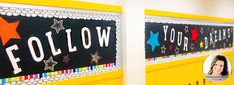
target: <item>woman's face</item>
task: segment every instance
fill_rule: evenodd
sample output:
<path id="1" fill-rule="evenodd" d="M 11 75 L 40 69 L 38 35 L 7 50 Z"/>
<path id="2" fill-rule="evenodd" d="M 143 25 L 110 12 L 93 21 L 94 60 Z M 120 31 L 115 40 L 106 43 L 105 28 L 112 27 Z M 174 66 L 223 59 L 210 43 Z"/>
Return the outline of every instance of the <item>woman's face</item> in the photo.
<path id="1" fill-rule="evenodd" d="M 215 66 L 214 64 L 212 71 L 213 69 L 212 75 L 216 76 L 220 76 L 222 71 L 223 71 L 224 65 L 224 61 L 218 60 L 217 60 L 215 64 Z"/>

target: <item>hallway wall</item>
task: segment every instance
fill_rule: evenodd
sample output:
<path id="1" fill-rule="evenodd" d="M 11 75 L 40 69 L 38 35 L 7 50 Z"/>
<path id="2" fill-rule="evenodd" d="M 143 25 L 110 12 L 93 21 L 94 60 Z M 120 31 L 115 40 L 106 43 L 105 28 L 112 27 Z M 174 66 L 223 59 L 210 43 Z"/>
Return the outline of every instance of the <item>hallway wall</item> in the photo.
<path id="1" fill-rule="evenodd" d="M 107 4 L 113 5 L 122 6 L 123 12 L 122 18 L 130 17 L 127 22 L 122 24 L 123 25 L 121 29 L 122 34 L 127 35 L 136 32 L 142 34 L 137 36 L 122 36 L 121 42 L 122 46 L 121 50 L 125 49 L 129 49 L 128 52 L 124 52 L 125 50 L 121 52 L 122 61 L 122 66 L 123 70 L 115 72 L 110 74 L 115 74 L 114 78 L 108 73 L 103 75 L 109 75 L 109 76 L 105 77 L 110 79 L 101 79 L 92 81 L 88 81 L 80 84 L 96 85 L 101 84 L 107 80 L 114 79 L 109 83 L 105 83 L 106 85 L 110 84 L 114 85 L 115 84 L 121 84 L 127 78 L 132 80 L 128 81 L 125 81 L 124 85 L 127 82 L 129 82 L 141 85 L 142 81 L 144 84 L 144 80 L 138 82 L 135 75 L 131 75 L 124 73 L 126 70 L 131 73 L 138 75 L 137 77 L 141 77 L 143 80 L 146 76 L 146 85 L 163 85 L 172 84 L 167 80 L 172 80 L 180 84 L 190 84 L 195 85 L 196 81 L 198 81 L 202 84 L 204 77 L 199 77 L 202 76 L 201 72 L 194 72 L 195 76 L 194 78 L 190 78 L 191 72 L 195 67 L 200 69 L 195 70 L 201 70 L 201 65 L 204 60 L 207 56 L 203 56 L 196 58 L 185 60 L 176 61 L 171 63 L 166 63 L 162 64 L 167 67 L 160 66 L 159 68 L 175 67 L 175 64 L 172 63 L 177 63 L 176 65 L 180 65 L 178 68 L 170 68 L 162 70 L 158 70 L 159 65 L 154 65 L 150 67 L 146 67 L 146 74 L 141 72 L 145 70 L 137 71 L 137 69 L 128 69 L 124 68 L 127 64 L 132 66 L 135 65 L 136 67 L 140 66 L 145 65 L 142 61 L 145 61 L 145 56 L 141 55 L 145 53 L 144 50 L 144 43 L 145 36 L 141 36 L 144 32 L 144 28 L 141 26 L 144 26 L 144 21 L 134 21 L 134 16 L 138 20 L 142 20 L 144 17 L 142 10 L 138 10 L 136 9 L 132 11 L 135 13 L 142 13 L 134 15 L 133 13 L 127 14 L 123 11 L 127 10 L 123 7 L 129 6 L 129 4 L 125 4 L 126 0 L 76 0 L 79 1 L 90 2 L 94 3 Z M 234 4 L 234 0 L 172 0 L 141 0 L 142 3 L 131 4 L 131 7 L 135 6 L 139 6 L 143 8 L 155 10 L 161 10 L 165 11 L 183 13 L 187 14 L 191 14 L 207 16 L 211 16 L 225 18 L 229 18 L 234 19 L 234 10 L 233 12 Z M 130 44 L 134 43 L 135 47 L 130 49 L 126 47 L 126 44 Z M 228 79 L 231 80 L 221 85 L 225 85 L 233 82 L 233 75 Z M 136 0 L 127 0 L 128 3 L 134 3 Z M 138 41 L 142 43 L 135 45 L 134 41 Z M 229 60 L 234 61 L 233 56 L 230 56 Z M 226 53 L 228 55 L 232 55 L 229 53 L 234 53 L 231 51 Z M 60 83 L 63 84 L 67 83 L 72 81 L 68 81 Z M 125 62 L 126 57 L 133 59 L 127 60 Z M 82 79 L 78 80 L 79 81 L 83 81 L 85 78 Z M 126 54 L 129 52 L 134 54 Z M 182 66 L 181 63 L 181 62 L 185 63 Z M 90 77 L 87 79 L 91 79 L 94 77 Z M 135 26 L 137 28 L 131 28 Z M 195 63 L 189 63 L 193 61 Z M 182 76 L 186 76 L 183 79 Z M 123 75 L 125 77 L 122 79 Z M 73 81 L 77 82 L 77 80 Z M 139 69 L 142 67 L 137 68 Z M 166 76 L 168 77 L 161 77 Z M 231 64 L 234 65 L 234 63 Z M 102 81 L 100 82 L 97 81 Z"/>

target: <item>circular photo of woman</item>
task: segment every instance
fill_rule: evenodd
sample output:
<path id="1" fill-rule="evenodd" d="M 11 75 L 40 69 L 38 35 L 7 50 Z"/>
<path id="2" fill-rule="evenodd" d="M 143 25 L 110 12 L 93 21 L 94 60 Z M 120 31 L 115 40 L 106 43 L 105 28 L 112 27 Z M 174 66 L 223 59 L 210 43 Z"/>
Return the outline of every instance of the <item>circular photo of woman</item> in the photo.
<path id="1" fill-rule="evenodd" d="M 231 72 L 232 67 L 230 62 L 228 58 L 223 55 L 219 54 L 217 55 L 212 55 L 208 57 L 207 58 L 204 63 L 203 66 L 203 71 L 207 79 L 211 81 L 217 82 L 226 80 L 231 73 L 232 71 Z"/>

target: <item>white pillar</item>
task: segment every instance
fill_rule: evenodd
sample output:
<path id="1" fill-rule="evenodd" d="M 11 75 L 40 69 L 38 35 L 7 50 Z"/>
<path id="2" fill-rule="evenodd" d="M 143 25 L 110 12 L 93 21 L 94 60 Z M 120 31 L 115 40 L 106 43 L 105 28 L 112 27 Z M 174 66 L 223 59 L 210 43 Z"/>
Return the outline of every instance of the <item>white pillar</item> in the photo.
<path id="1" fill-rule="evenodd" d="M 123 0 L 123 17 L 122 24 L 123 26 L 121 30 L 122 35 L 122 54 L 123 52 L 122 58 L 122 62 L 124 73 L 124 85 L 145 85 L 145 49 L 144 45 L 145 40 L 144 39 L 145 35 L 144 30 L 145 26 L 144 19 L 144 0 Z"/>

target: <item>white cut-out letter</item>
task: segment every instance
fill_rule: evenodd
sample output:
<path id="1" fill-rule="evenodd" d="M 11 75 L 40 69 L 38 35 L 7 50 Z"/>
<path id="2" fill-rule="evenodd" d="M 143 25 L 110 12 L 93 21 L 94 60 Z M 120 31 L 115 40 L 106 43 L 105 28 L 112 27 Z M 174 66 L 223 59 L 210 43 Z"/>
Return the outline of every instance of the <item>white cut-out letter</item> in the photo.
<path id="1" fill-rule="evenodd" d="M 103 42 L 105 42 L 105 47 L 108 47 L 109 41 L 109 39 L 111 27 L 107 27 L 107 34 L 105 29 L 104 28 L 101 35 L 101 27 L 96 27 L 97 32 L 98 34 L 98 38 L 100 47 L 103 47 Z"/>
<path id="2" fill-rule="evenodd" d="M 178 32 L 178 37 L 177 42 L 178 46 L 180 46 L 182 42 L 182 32 Z"/>
<path id="3" fill-rule="evenodd" d="M 17 45 L 15 45 L 17 44 L 13 45 L 9 47 L 6 48 L 6 52 L 9 58 L 14 70 L 14 72 L 13 70 L 14 74 L 17 74 L 21 72 L 23 70 L 18 66 L 17 62 L 21 61 L 20 60 L 19 58 L 15 58 L 12 51 L 17 50 L 19 49 Z"/>
<path id="4" fill-rule="evenodd" d="M 37 37 L 30 37 L 28 40 L 28 46 L 30 51 L 33 58 L 36 62 L 41 62 L 44 58 L 44 53 L 41 42 Z M 33 44 L 33 40 L 37 45 L 39 50 L 40 56 L 37 56 L 34 49 Z"/>
<path id="5" fill-rule="evenodd" d="M 188 50 L 188 37 L 184 37 L 184 46 L 183 50 L 189 51 Z"/>
<path id="6" fill-rule="evenodd" d="M 76 46 L 72 47 L 71 38 L 71 29 L 67 29 L 66 31 L 67 35 L 67 39 L 69 52 L 73 52 L 77 51 L 77 50 Z"/>
<path id="7" fill-rule="evenodd" d="M 166 37 L 167 33 L 168 25 L 165 25 L 163 26 L 164 30 L 164 41 L 168 40 L 167 39 L 167 35 Z"/>
<path id="8" fill-rule="evenodd" d="M 174 41 L 175 35 L 175 31 L 173 27 L 171 30 L 170 36 L 170 40 L 172 44 Z"/>
<path id="9" fill-rule="evenodd" d="M 223 29 L 223 39 L 226 39 L 226 29 Z"/>
<path id="10" fill-rule="evenodd" d="M 213 38 L 212 40 L 213 36 L 212 38 L 212 33 L 210 33 L 210 45 L 213 44 Z"/>
<path id="11" fill-rule="evenodd" d="M 91 44 L 91 35 L 90 31 L 87 27 L 83 27 L 81 31 L 82 37 L 82 42 L 85 49 L 86 49 L 90 48 Z M 85 35 L 85 31 L 87 34 L 88 40 L 87 44 L 85 39 L 86 38 Z"/>
<path id="12" fill-rule="evenodd" d="M 60 48 L 56 49 L 54 45 L 54 43 L 51 35 L 53 34 L 51 32 L 47 32 L 46 35 L 48 39 L 51 50 L 51 51 L 54 57 L 55 56 L 61 54 L 61 49 Z"/>
<path id="13" fill-rule="evenodd" d="M 205 49 L 207 49 L 209 44 L 208 45 L 208 41 L 207 37 L 204 38 L 205 42 Z"/>
<path id="14" fill-rule="evenodd" d="M 214 40 L 215 38 L 214 42 L 217 42 L 217 31 L 215 31 L 215 35 Z"/>

